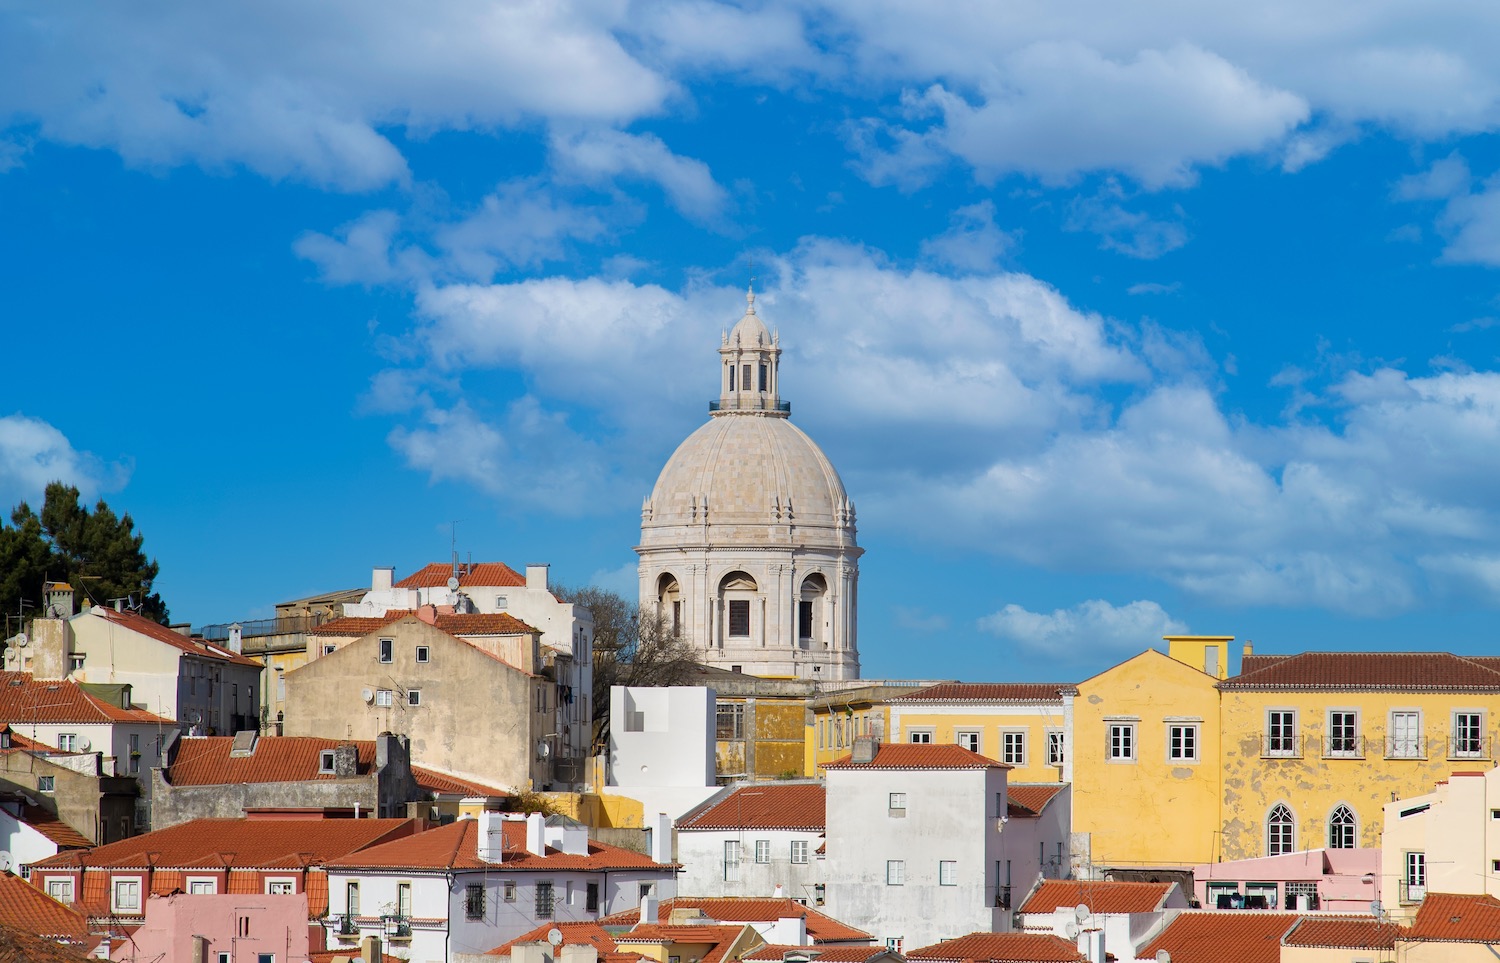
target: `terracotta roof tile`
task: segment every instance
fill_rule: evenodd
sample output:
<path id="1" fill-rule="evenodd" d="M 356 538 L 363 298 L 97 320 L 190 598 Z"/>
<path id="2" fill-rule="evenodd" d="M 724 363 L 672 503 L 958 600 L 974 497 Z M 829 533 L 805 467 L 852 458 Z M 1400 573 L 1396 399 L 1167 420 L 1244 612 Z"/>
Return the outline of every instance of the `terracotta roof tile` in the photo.
<path id="1" fill-rule="evenodd" d="M 626 950 L 632 943 L 666 944 L 713 944 L 703 955 L 699 963 L 720 963 L 745 933 L 746 927 L 742 925 L 683 925 L 639 924 L 627 932 L 615 936 L 617 946 Z M 755 942 L 759 944 L 763 943 L 757 936 Z"/>
<path id="2" fill-rule="evenodd" d="M 980 963 L 987 961 L 1004 961 L 1008 963 L 1071 963 L 1087 960 L 1074 945 L 1058 937 L 1048 934 L 1004 933 L 974 933 L 969 935 L 907 952 L 906 957 L 911 960 L 973 961 Z"/>
<path id="3" fill-rule="evenodd" d="M 503 563 L 474 563 L 468 566 L 461 565 L 459 579 L 461 587 L 524 587 L 526 583 L 524 576 Z M 398 588 L 433 588 L 446 585 L 453 572 L 452 563 L 438 563 L 430 564 L 394 584 Z"/>
<path id="4" fill-rule="evenodd" d="M 1283 938 L 1283 946 L 1361 949 L 1392 949 L 1402 930 L 1400 926 L 1370 917 L 1313 916 L 1302 918 Z"/>
<path id="5" fill-rule="evenodd" d="M 820 784 L 798 784 L 780 785 L 763 783 L 737 789 L 718 801 L 707 804 L 684 817 L 678 824 L 678 830 L 716 830 L 742 828 L 801 830 L 823 830 L 825 826 L 825 788 Z"/>
<path id="6" fill-rule="evenodd" d="M 1251 669 L 1218 684 L 1223 690 L 1351 690 L 1374 691 L 1500 691 L 1500 671 L 1475 660 L 1441 652 L 1307 652 L 1261 663 L 1258 656 Z"/>
<path id="7" fill-rule="evenodd" d="M 453 636 L 504 635 L 531 634 L 540 631 L 508 613 L 459 613 L 455 614 L 437 613 L 434 618 L 436 627 Z M 393 609 L 378 617 L 342 617 L 325 622 L 313 629 L 309 634 L 321 636 L 350 637 L 363 637 L 401 619 L 414 616 L 413 611 Z"/>
<path id="8" fill-rule="evenodd" d="M 12 927 L 45 937 L 83 941 L 88 937 L 87 921 L 81 913 L 57 901 L 19 877 L 4 872 L 0 877 L 0 925 Z"/>
<path id="9" fill-rule="evenodd" d="M 431 793 L 505 798 L 512 795 L 509 791 L 497 787 L 458 776 L 444 773 L 424 767 L 413 765 L 412 772 L 419 787 Z"/>
<path id="10" fill-rule="evenodd" d="M 616 951 L 616 943 L 613 937 L 598 921 L 582 921 L 578 922 L 566 922 L 546 923 L 506 943 L 487 951 L 485 955 L 506 956 L 516 944 L 547 942 L 549 932 L 556 927 L 563 935 L 563 945 L 592 945 L 602 954 Z"/>
<path id="11" fill-rule="evenodd" d="M 261 668 L 262 664 L 241 654 L 236 653 L 220 645 L 184 636 L 161 624 L 130 612 L 117 612 L 112 609 L 96 606 L 89 613 L 117 625 L 174 647 L 185 652 L 208 658 Z"/>
<path id="12" fill-rule="evenodd" d="M 162 868 L 238 867 L 243 868 L 288 868 L 323 863 L 351 852 L 414 833 L 418 823 L 407 819 L 291 819 L 254 820 L 242 819 L 199 819 L 79 852 L 60 853 L 33 865 L 40 868 L 70 868 L 83 864 L 91 868 L 144 868 L 150 865 Z"/>
<path id="13" fill-rule="evenodd" d="M 1008 815 L 1027 817 L 1040 815 L 1041 811 L 1067 786 L 1063 784 L 1046 784 L 1012 783 L 1007 785 Z"/>
<path id="14" fill-rule="evenodd" d="M 357 948 L 308 952 L 306 958 L 309 963 L 333 963 L 337 960 L 349 960 L 358 963 L 362 958 Z M 382 963 L 410 963 L 406 959 L 381 952 Z"/>
<path id="15" fill-rule="evenodd" d="M 64 945 L 29 932 L 23 928 L 0 925 L 0 963 L 80 963 L 92 959 L 81 945 Z"/>
<path id="16" fill-rule="evenodd" d="M 29 673 L 0 671 L 0 720 L 16 723 L 92 723 L 105 724 L 123 722 L 174 725 L 171 721 L 142 709 L 126 709 L 112 705 L 85 692 L 78 683 L 68 680 L 37 680 Z"/>
<path id="17" fill-rule="evenodd" d="M 954 744 L 936 744 L 884 743 L 879 746 L 873 762 L 857 764 L 852 761 L 852 754 L 823 766 L 824 770 L 927 769 L 947 770 L 996 768 L 1011 769 L 1010 765 L 993 760 Z"/>
<path id="18" fill-rule="evenodd" d="M 163 772 L 167 782 L 178 787 L 254 783 L 293 782 L 312 780 L 331 780 L 337 778 L 334 774 L 320 772 L 321 753 L 344 744 L 354 744 L 357 754 L 356 773 L 362 776 L 372 772 L 375 759 L 375 742 L 304 737 L 260 736 L 249 756 L 231 756 L 235 737 L 186 737 L 181 740 L 172 765 Z"/>
<path id="19" fill-rule="evenodd" d="M 69 849 L 89 848 L 94 845 L 93 841 L 49 811 L 37 806 L 25 805 L 21 811 L 21 820 L 57 846 L 60 850 Z"/>
<path id="20" fill-rule="evenodd" d="M 868 942 L 872 936 L 814 909 L 802 905 L 789 898 L 736 897 L 675 897 L 661 902 L 659 909 L 660 917 L 667 920 L 674 910 L 695 909 L 714 921 L 730 923 L 758 923 L 799 916 L 805 917 L 808 936 L 815 944 L 855 942 Z M 639 918 L 639 910 L 630 910 L 605 917 L 598 921 L 604 925 L 633 925 Z"/>
<path id="21" fill-rule="evenodd" d="M 1257 911 L 1226 912 L 1200 911 L 1182 913 L 1138 954 L 1139 958 L 1151 959 L 1159 950 L 1167 949 L 1174 963 L 1220 963 L 1231 959 L 1239 963 L 1279 963 L 1281 939 L 1298 919 L 1295 914 Z"/>
<path id="22" fill-rule="evenodd" d="M 503 820 L 504 851 L 500 864 L 478 858 L 478 820 L 464 819 L 448 825 L 366 849 L 329 861 L 330 868 L 351 869 L 404 868 L 493 870 L 502 864 L 507 871 L 598 870 L 632 868 L 668 868 L 639 853 L 592 841 L 588 842 L 588 855 L 571 855 L 550 848 L 544 857 L 530 854 L 525 848 L 525 822 L 518 820 Z"/>
<path id="23" fill-rule="evenodd" d="M 1175 885 L 1171 883 L 1112 881 L 1049 881 L 1044 882 L 1021 908 L 1019 912 L 1049 914 L 1060 908 L 1087 904 L 1093 912 L 1104 914 L 1147 913 L 1157 910 Z"/>
<path id="24" fill-rule="evenodd" d="M 955 683 L 937 684 L 888 701 L 895 703 L 930 702 L 1035 702 L 1061 705 L 1063 701 L 1062 692 L 1066 690 L 1072 691 L 1077 688 L 1071 683 Z"/>
<path id="25" fill-rule="evenodd" d="M 765 945 L 741 959 L 760 961 L 782 961 L 786 953 L 809 952 L 816 955 L 816 963 L 863 963 L 874 956 L 888 952 L 884 945 L 818 945 L 807 947 L 784 945 Z"/>
<path id="26" fill-rule="evenodd" d="M 1500 900 L 1487 895 L 1464 895 L 1429 892 L 1422 903 L 1406 937 L 1413 940 L 1448 941 L 1500 942 Z"/>

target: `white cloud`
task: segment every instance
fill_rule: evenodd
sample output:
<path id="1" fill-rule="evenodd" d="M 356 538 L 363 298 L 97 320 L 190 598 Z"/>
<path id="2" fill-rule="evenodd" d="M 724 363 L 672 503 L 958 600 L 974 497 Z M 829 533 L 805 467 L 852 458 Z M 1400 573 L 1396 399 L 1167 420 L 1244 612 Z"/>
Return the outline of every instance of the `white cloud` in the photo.
<path id="1" fill-rule="evenodd" d="M 1182 288 L 1181 282 L 1162 283 L 1156 282 L 1142 282 L 1129 286 L 1126 293 L 1132 295 L 1159 294 L 1174 294 Z"/>
<path id="2" fill-rule="evenodd" d="M 919 608 L 906 606 L 894 606 L 893 611 L 893 622 L 899 628 L 920 634 L 929 635 L 947 631 L 951 623 L 947 616 L 936 613 L 928 613 Z"/>
<path id="3" fill-rule="evenodd" d="M 1013 603 L 979 620 L 981 629 L 1030 653 L 1068 664 L 1096 662 L 1100 655 L 1137 652 L 1156 646 L 1163 636 L 1185 634 L 1188 626 L 1172 618 L 1156 601 L 1139 600 L 1117 607 L 1104 600 L 1093 599 L 1069 609 L 1057 609 L 1050 613 L 1033 612 Z"/>
<path id="4" fill-rule="evenodd" d="M 701 223 L 712 223 L 726 213 L 728 194 L 714 179 L 706 163 L 675 154 L 657 136 L 631 134 L 616 130 L 589 129 L 565 133 L 553 132 L 551 147 L 559 176 L 576 178 L 592 185 L 605 185 L 623 176 L 655 183 L 664 191 L 672 206 L 685 216 Z"/>
<path id="5" fill-rule="evenodd" d="M 1016 236 L 999 228 L 994 221 L 995 208 L 992 201 L 986 200 L 979 203 L 959 208 L 951 216 L 948 230 L 936 237 L 923 240 L 920 245 L 920 255 L 924 261 L 942 266 L 947 266 L 962 272 L 987 272 L 996 269 L 1000 261 L 1013 250 L 1016 244 Z"/>
<path id="6" fill-rule="evenodd" d="M 46 485 L 54 480 L 77 486 L 85 499 L 123 486 L 130 475 L 130 466 L 125 463 L 106 464 L 95 455 L 77 450 L 63 433 L 46 421 L 18 413 L 0 418 L 0 504 L 7 508 L 27 499 L 40 511 L 39 499 Z"/>
<path id="7" fill-rule="evenodd" d="M 1158 219 L 1139 211 L 1128 210 L 1121 202 L 1130 199 L 1122 187 L 1111 178 L 1092 196 L 1075 198 L 1068 206 L 1064 230 L 1092 232 L 1100 237 L 1102 248 L 1145 260 L 1155 259 L 1186 244 L 1188 240 L 1187 228 L 1179 221 Z M 1176 209 L 1175 214 L 1180 217 L 1182 212 Z"/>

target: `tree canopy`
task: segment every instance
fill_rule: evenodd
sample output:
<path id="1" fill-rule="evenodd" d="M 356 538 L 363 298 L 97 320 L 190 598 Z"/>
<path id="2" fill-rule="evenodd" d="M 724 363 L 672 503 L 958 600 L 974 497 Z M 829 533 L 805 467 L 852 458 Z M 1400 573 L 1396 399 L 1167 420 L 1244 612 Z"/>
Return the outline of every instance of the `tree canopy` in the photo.
<path id="1" fill-rule="evenodd" d="M 78 598 L 104 604 L 115 598 L 129 599 L 145 617 L 166 623 L 169 609 L 152 588 L 160 567 L 143 553 L 143 536 L 135 532 L 133 518 L 127 513 L 119 517 L 101 498 L 91 510 L 81 503 L 79 489 L 56 480 L 46 486 L 40 515 L 24 501 L 11 511 L 9 527 L 0 523 L 0 611 L 15 617 L 28 602 L 27 616 L 42 614 L 42 586 L 45 581 L 70 582 Z"/>

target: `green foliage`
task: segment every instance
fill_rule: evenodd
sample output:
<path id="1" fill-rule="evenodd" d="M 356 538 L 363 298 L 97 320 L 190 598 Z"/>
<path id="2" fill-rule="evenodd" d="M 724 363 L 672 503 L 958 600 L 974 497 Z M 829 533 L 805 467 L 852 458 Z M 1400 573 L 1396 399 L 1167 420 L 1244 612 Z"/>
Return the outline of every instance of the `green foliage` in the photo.
<path id="1" fill-rule="evenodd" d="M 80 503 L 78 488 L 54 481 L 46 487 L 40 515 L 24 501 L 11 512 L 11 526 L 0 525 L 0 612 L 14 616 L 22 600 L 32 603 L 28 616 L 42 614 L 42 585 L 44 581 L 66 581 L 72 584 L 76 598 L 104 604 L 115 598 L 133 597 L 143 615 L 165 624 L 169 615 L 165 602 L 151 589 L 160 567 L 142 553 L 143 537 L 135 532 L 130 514 L 119 516 L 101 499 L 91 511 Z"/>

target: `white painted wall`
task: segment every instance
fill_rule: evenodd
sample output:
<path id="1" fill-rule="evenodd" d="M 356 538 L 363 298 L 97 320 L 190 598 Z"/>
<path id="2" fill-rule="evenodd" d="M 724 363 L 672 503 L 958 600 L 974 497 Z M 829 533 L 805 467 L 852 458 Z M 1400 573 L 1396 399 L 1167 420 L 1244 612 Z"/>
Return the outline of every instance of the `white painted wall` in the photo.
<path id="1" fill-rule="evenodd" d="M 15 804 L 0 804 L 0 849 L 10 854 L 8 872 L 19 875 L 21 866 L 40 861 L 56 854 L 58 850 L 57 845 L 44 835 L 21 820 L 12 810 L 16 808 Z"/>
<path id="2" fill-rule="evenodd" d="M 611 687 L 609 764 L 608 785 L 643 787 L 666 786 L 697 787 L 715 785 L 715 747 L 716 691 L 705 687 L 616 687 Z"/>
<path id="3" fill-rule="evenodd" d="M 822 832 L 813 831 L 749 829 L 745 830 L 679 830 L 677 836 L 677 858 L 684 868 L 678 884 L 681 895 L 696 897 L 770 897 L 780 885 L 784 896 L 806 899 L 811 906 L 816 900 L 816 884 L 825 882 L 824 861 L 815 851 L 823 844 Z M 725 844 L 732 841 L 740 843 L 740 862 L 732 868 L 726 865 Z M 806 844 L 807 863 L 791 863 L 791 844 L 795 839 Z M 756 845 L 759 840 L 767 843 L 770 858 L 764 863 L 756 861 Z"/>

